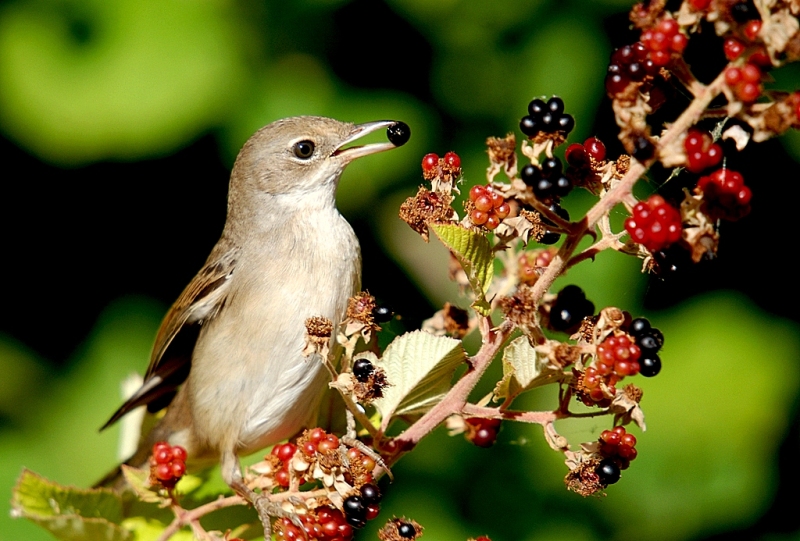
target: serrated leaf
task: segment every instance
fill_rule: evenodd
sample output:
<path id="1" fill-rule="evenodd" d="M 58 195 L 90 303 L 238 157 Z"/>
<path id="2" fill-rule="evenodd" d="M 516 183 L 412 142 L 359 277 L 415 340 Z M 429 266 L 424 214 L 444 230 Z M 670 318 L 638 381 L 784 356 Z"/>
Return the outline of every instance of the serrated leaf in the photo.
<path id="1" fill-rule="evenodd" d="M 391 416 L 423 413 L 439 402 L 446 393 L 456 367 L 466 360 L 466 354 L 460 340 L 446 337 L 438 337 L 422 331 L 415 331 L 398 337 L 388 346 L 378 364 L 386 373 L 390 385 L 384 389 L 384 396 L 373 403 L 383 418 L 384 425 L 388 424 Z"/>
<path id="2" fill-rule="evenodd" d="M 472 306 L 483 315 L 488 315 L 491 307 L 485 298 L 485 294 L 492 280 L 493 274 L 493 254 L 488 239 L 484 235 L 457 225 L 441 224 L 432 224 L 428 226 L 456 257 L 467 275 L 471 287 L 476 297 L 475 301 Z"/>
<path id="3" fill-rule="evenodd" d="M 510 342 L 503 352 L 503 377 L 498 383 L 494 390 L 495 400 L 513 398 L 525 391 L 551 382 L 560 377 L 563 372 L 551 366 L 547 355 L 540 352 L 533 348 L 525 336 L 521 336 Z"/>
<path id="4" fill-rule="evenodd" d="M 122 501 L 118 495 L 107 489 L 81 489 L 74 487 L 63 486 L 48 480 L 28 470 L 24 470 L 19 479 L 12 495 L 13 516 L 28 518 L 46 529 L 59 539 L 70 541 L 128 541 L 133 538 L 132 533 L 119 526 L 122 519 Z"/>
<path id="5" fill-rule="evenodd" d="M 150 488 L 149 483 L 149 471 L 142 469 L 134 468 L 122 463 L 121 467 L 122 473 L 126 481 L 136 494 L 141 501 L 149 503 L 163 503 L 164 499 L 155 491 Z"/>

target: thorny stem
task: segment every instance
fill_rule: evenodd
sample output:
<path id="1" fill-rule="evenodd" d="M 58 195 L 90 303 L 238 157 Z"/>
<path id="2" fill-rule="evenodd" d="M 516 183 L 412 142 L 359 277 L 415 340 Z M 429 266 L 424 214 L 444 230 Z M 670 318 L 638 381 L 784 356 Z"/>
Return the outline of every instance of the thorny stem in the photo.
<path id="1" fill-rule="evenodd" d="M 584 219 L 571 225 L 571 232 L 557 254 L 533 286 L 532 295 L 534 302 L 539 302 L 544 294 L 549 290 L 556 278 L 562 274 L 582 238 L 595 228 L 598 222 L 619 203 L 629 196 L 635 183 L 647 171 L 647 166 L 636 160 L 632 160 L 631 165 L 624 177 L 605 194 L 587 213 Z M 669 146 L 699 120 L 713 99 L 721 92 L 725 82 L 724 69 L 709 86 L 699 84 L 691 85 L 695 98 L 683 113 L 668 128 L 657 141 L 655 155 L 659 155 L 661 149 Z"/>

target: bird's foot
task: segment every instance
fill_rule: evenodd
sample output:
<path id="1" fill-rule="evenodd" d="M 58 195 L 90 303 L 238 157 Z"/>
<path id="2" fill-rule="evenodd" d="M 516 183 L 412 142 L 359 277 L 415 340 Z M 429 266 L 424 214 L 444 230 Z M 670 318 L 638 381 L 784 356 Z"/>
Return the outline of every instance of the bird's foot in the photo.
<path id="1" fill-rule="evenodd" d="M 252 502 L 258 514 L 264 528 L 264 538 L 269 540 L 272 532 L 271 522 L 273 518 L 287 518 L 297 527 L 304 532 L 304 527 L 297 514 L 291 511 L 288 511 L 282 507 L 280 503 L 272 501 L 267 494 L 256 494 L 255 498 Z"/>
<path id="2" fill-rule="evenodd" d="M 349 435 L 346 435 L 341 438 L 342 443 L 350 447 L 355 448 L 375 461 L 376 464 L 383 469 L 392 481 L 394 480 L 393 474 L 379 453 L 359 440 Z M 344 460 L 347 460 L 345 452 Z"/>

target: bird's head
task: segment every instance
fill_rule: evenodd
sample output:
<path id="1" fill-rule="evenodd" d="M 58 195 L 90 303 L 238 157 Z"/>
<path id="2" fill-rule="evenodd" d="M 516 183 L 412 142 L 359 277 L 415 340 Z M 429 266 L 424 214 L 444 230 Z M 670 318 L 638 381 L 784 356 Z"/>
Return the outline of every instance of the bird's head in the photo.
<path id="1" fill-rule="evenodd" d="M 245 193 L 250 197 L 260 198 L 258 194 L 273 196 L 288 195 L 294 197 L 304 196 L 333 198 L 340 175 L 347 164 L 359 157 L 395 148 L 407 142 L 410 132 L 404 123 L 388 120 L 354 124 L 323 117 L 302 116 L 278 120 L 259 130 L 245 144 L 238 156 L 231 177 L 231 197 L 240 197 Z M 388 142 L 357 145 L 352 144 L 364 136 L 381 129 L 387 129 Z"/>

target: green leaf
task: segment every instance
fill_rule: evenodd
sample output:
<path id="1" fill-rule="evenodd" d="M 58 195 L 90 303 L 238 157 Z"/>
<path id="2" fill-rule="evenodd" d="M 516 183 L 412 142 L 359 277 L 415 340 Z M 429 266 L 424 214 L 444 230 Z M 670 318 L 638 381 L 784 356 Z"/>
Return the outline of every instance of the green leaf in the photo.
<path id="1" fill-rule="evenodd" d="M 432 224 L 430 227 L 441 241 L 447 246 L 459 262 L 467 275 L 471 287 L 476 297 L 473 308 L 483 315 L 488 315 L 490 311 L 490 306 L 484 295 L 492 281 L 493 273 L 493 254 L 488 239 L 483 235 L 456 225 L 442 224 Z"/>
<path id="2" fill-rule="evenodd" d="M 439 402 L 446 393 L 456 367 L 466 360 L 466 354 L 460 341 L 452 338 L 434 336 L 422 331 L 416 331 L 399 336 L 389 345 L 377 365 L 385 371 L 390 385 L 384 391 L 384 396 L 374 402 L 386 425 L 392 415 L 403 415 L 423 413 Z"/>
<path id="3" fill-rule="evenodd" d="M 547 384 L 561 377 L 563 373 L 555 367 L 551 365 L 548 356 L 538 351 L 530 345 L 527 337 L 521 336 L 510 342 L 503 352 L 503 377 L 498 383 L 494 390 L 495 400 L 515 397 L 523 392 L 539 386 Z"/>
<path id="4" fill-rule="evenodd" d="M 163 503 L 164 498 L 160 497 L 157 492 L 151 489 L 149 485 L 149 471 L 142 469 L 134 468 L 124 464 L 121 467 L 122 473 L 126 481 L 136 494 L 141 501 L 148 503 Z"/>
<path id="5" fill-rule="evenodd" d="M 83 489 L 58 485 L 28 470 L 24 470 L 19 479 L 12 495 L 13 516 L 28 518 L 49 531 L 59 539 L 73 541 L 128 541 L 132 539 L 132 533 L 119 526 L 122 519 L 122 502 L 118 495 L 107 489 Z"/>

